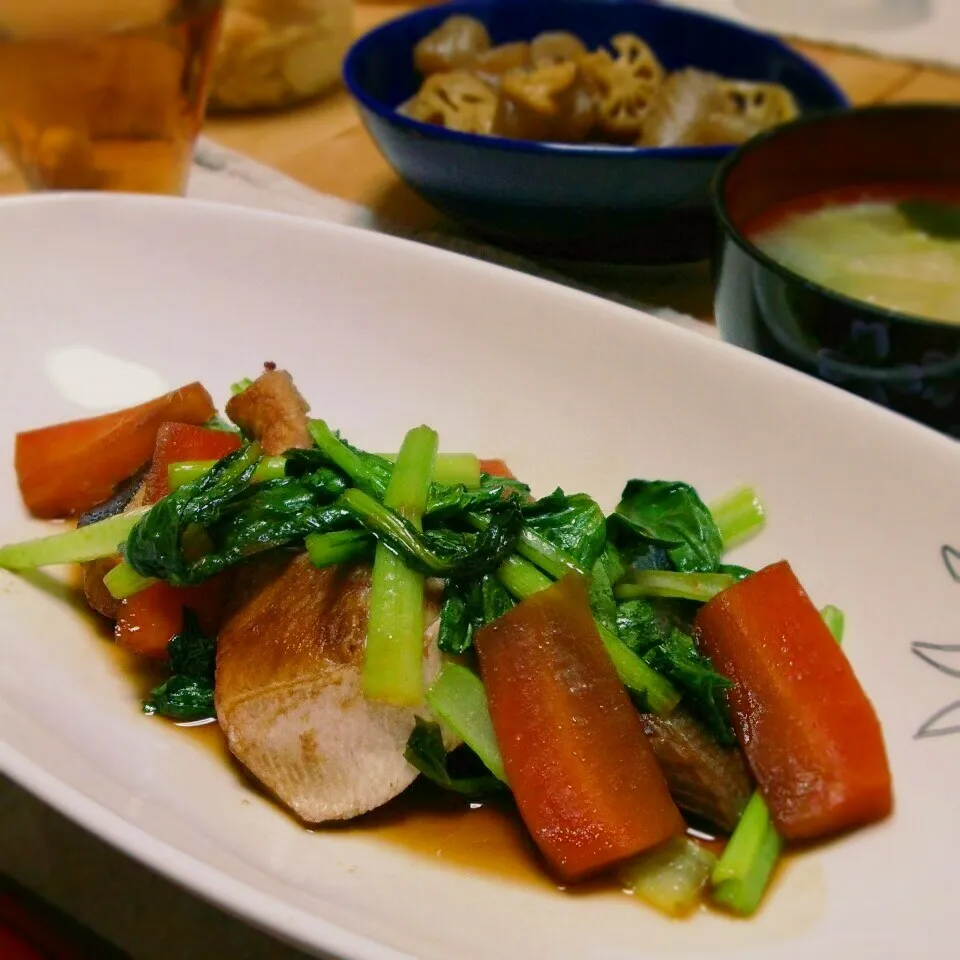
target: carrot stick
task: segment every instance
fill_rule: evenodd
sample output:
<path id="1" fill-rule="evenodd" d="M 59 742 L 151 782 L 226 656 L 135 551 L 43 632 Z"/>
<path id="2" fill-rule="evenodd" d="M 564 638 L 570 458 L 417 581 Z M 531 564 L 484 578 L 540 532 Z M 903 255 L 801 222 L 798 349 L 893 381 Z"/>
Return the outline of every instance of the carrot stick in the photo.
<path id="1" fill-rule="evenodd" d="M 180 421 L 199 425 L 213 418 L 215 409 L 209 394 L 199 383 L 193 383 L 141 405 L 105 415 L 18 433 L 15 442 L 15 467 L 22 498 L 33 516 L 47 519 L 75 515 L 107 500 L 121 482 L 133 474 L 149 460 L 154 448 L 158 428 L 164 421 Z"/>
<path id="2" fill-rule="evenodd" d="M 717 595 L 699 610 L 695 623 L 699 646 L 711 657 L 717 670 L 734 681 L 728 695 L 735 730 L 769 808 L 775 827 L 784 839 L 812 839 L 880 820 L 892 810 L 892 785 L 880 723 L 844 654 L 786 561 L 770 565 Z"/>
<path id="3" fill-rule="evenodd" d="M 478 632 L 475 642 L 492 720 L 507 776 L 522 818 L 548 863 L 562 879 L 570 881 L 588 876 L 683 832 L 684 826 L 635 710 L 604 647 L 591 614 L 584 577 L 571 573 L 557 583 L 529 597 Z"/>

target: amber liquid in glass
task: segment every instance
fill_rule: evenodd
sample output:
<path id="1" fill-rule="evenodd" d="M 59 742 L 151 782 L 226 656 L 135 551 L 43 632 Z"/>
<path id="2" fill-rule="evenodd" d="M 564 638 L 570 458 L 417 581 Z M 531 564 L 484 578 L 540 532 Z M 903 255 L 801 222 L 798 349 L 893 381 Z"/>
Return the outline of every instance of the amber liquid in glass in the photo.
<path id="1" fill-rule="evenodd" d="M 221 0 L 178 0 L 158 22 L 110 30 L 30 38 L 0 31 L 0 141 L 31 189 L 103 190 L 180 195 L 185 189 L 195 139 L 203 119 L 208 76 L 219 23 Z"/>

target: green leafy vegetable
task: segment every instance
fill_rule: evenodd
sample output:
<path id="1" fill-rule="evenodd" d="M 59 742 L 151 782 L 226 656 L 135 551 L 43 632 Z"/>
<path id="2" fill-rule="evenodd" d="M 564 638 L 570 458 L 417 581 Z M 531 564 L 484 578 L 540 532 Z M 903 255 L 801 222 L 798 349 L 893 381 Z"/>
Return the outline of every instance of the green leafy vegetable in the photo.
<path id="1" fill-rule="evenodd" d="M 711 875 L 712 897 L 715 902 L 742 916 L 749 916 L 755 912 L 766 890 L 782 848 L 782 841 L 771 821 L 768 807 L 759 792 L 754 792 Z"/>
<path id="2" fill-rule="evenodd" d="M 58 534 L 28 541 L 6 545 L 0 548 L 0 568 L 11 570 L 23 570 L 46 566 L 83 562 L 113 555 L 141 519 L 150 512 L 151 507 L 143 507 Z"/>
<path id="3" fill-rule="evenodd" d="M 445 749 L 439 724 L 417 717 L 405 749 L 405 759 L 430 780 L 442 788 L 473 799 L 478 799 L 505 791 L 505 784 L 493 775 L 480 773 L 474 776 L 460 776 L 450 770 L 449 757 Z"/>
<path id="4" fill-rule="evenodd" d="M 180 722 L 195 721 L 215 717 L 214 700 L 214 684 L 216 653 L 216 642 L 204 635 L 192 610 L 184 609 L 184 630 L 171 639 L 167 649 L 170 678 L 152 691 L 143 708 L 148 715 L 158 714 Z"/>
<path id="5" fill-rule="evenodd" d="M 470 748 L 498 780 L 506 782 L 506 775 L 488 706 L 484 687 L 479 677 L 469 669 L 453 662 L 446 662 L 426 693 L 425 699 L 434 714 Z"/>
<path id="6" fill-rule="evenodd" d="M 753 574 L 755 571 L 749 568 L 733 564 L 721 564 L 718 569 L 718 573 L 726 575 L 732 578 L 736 583 Z"/>
<path id="7" fill-rule="evenodd" d="M 725 550 L 743 542 L 762 530 L 765 523 L 765 514 L 763 506 L 756 491 L 750 487 L 741 487 L 731 492 L 717 501 L 710 504 L 709 508 L 720 535 Z"/>
<path id="8" fill-rule="evenodd" d="M 675 627 L 666 633 L 658 643 L 650 647 L 643 655 L 644 661 L 659 673 L 671 680 L 683 693 L 685 702 L 701 717 L 720 744 L 731 746 L 736 743 L 731 724 L 726 696 L 726 692 L 732 683 L 714 670 L 711 660 L 698 652 L 692 638 Z"/>
<path id="9" fill-rule="evenodd" d="M 369 615 L 362 682 L 366 699 L 404 706 L 418 706 L 422 696 L 424 613 L 424 578 L 422 573 L 413 569 L 388 545 L 382 542 L 376 548 L 371 577 Z M 384 508 L 392 509 L 412 530 L 419 530 L 433 472 L 439 437 L 430 427 L 420 426 L 409 431 L 405 436 L 384 497 Z"/>
<path id="10" fill-rule="evenodd" d="M 141 576 L 163 579 L 177 586 L 194 585 L 263 551 L 302 540 L 309 534 L 341 530 L 357 525 L 351 512 L 335 502 L 347 484 L 337 471 L 324 467 L 303 476 L 253 483 L 260 460 L 259 446 L 251 445 L 219 461 L 207 474 L 164 497 L 141 519 L 128 536 L 124 552 L 128 565 Z M 119 572 L 111 571 L 111 583 L 122 578 Z"/>
<path id="11" fill-rule="evenodd" d="M 723 540 L 710 511 L 690 485 L 681 482 L 630 480 L 624 489 L 621 500 L 609 522 L 620 529 L 621 534 L 628 532 L 644 541 L 663 546 L 677 571 L 716 571 L 724 548 Z"/>
<path id="12" fill-rule="evenodd" d="M 485 529 L 476 534 L 462 533 L 447 529 L 418 531 L 413 525 L 358 488 L 349 488 L 336 503 L 349 511 L 361 524 L 396 553 L 413 569 L 425 575 L 457 579 L 485 573 L 493 569 L 515 550 L 523 519 L 519 505 L 514 498 L 501 500 L 487 515 L 489 521 Z"/>
<path id="13" fill-rule="evenodd" d="M 606 540 L 606 520 L 602 511 L 593 499 L 584 494 L 566 495 L 558 488 L 550 495 L 523 507 L 525 529 L 537 534 L 572 559 L 579 569 L 589 571 L 600 557 Z M 556 577 L 567 570 L 558 572 L 547 569 Z M 536 563 L 535 557 L 527 557 Z"/>
<path id="14" fill-rule="evenodd" d="M 438 635 L 438 646 L 444 653 L 461 654 L 471 648 L 475 631 L 506 613 L 515 604 L 510 595 L 500 582 L 493 575 L 487 574 L 480 579 L 463 582 L 448 580 L 445 588 Z"/>
<path id="15" fill-rule="evenodd" d="M 837 643 L 842 643 L 845 627 L 845 616 L 842 610 L 832 605 L 827 605 L 820 610 L 821 616 Z"/>
<path id="16" fill-rule="evenodd" d="M 638 599 L 623 602 L 617 605 L 615 617 L 615 629 L 621 641 L 638 655 L 642 655 L 662 641 L 662 635 L 660 621 L 655 609 L 648 601 Z"/>
<path id="17" fill-rule="evenodd" d="M 635 895 L 670 917 L 679 917 L 688 914 L 700 903 L 701 894 L 718 860 L 714 854 L 689 837 L 678 837 L 631 861 L 619 869 L 623 885 Z"/>
<path id="18" fill-rule="evenodd" d="M 645 570 L 633 572 L 615 587 L 615 596 L 622 600 L 652 597 L 673 598 L 707 602 L 723 590 L 732 586 L 738 581 L 734 576 L 724 573 L 707 573 Z"/>
<path id="19" fill-rule="evenodd" d="M 309 534 L 305 539 L 305 546 L 311 561 L 316 567 L 321 568 L 339 564 L 356 562 L 374 556 L 375 539 L 364 530 L 341 530 L 327 533 Z"/>
<path id="20" fill-rule="evenodd" d="M 909 200 L 897 203 L 897 209 L 911 225 L 931 237 L 952 240 L 960 239 L 960 206 L 943 202 L 927 200 Z"/>

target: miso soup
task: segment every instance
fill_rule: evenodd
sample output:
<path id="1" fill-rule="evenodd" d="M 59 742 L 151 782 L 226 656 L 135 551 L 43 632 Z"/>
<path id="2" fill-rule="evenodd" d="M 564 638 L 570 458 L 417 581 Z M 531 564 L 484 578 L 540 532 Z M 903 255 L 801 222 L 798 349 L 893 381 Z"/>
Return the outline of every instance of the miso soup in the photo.
<path id="1" fill-rule="evenodd" d="M 877 194 L 862 190 L 812 198 L 768 214 L 749 231 L 751 240 L 773 259 L 798 274 L 829 289 L 876 306 L 933 320 L 960 324 L 960 191 L 949 197 L 933 196 L 929 188 L 905 194 Z"/>

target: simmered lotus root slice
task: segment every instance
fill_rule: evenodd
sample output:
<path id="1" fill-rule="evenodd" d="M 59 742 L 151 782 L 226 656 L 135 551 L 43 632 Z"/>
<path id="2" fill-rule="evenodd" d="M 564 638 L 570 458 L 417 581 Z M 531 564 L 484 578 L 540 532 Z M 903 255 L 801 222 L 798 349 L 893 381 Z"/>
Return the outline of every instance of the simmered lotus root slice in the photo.
<path id="1" fill-rule="evenodd" d="M 650 47 L 636 36 L 623 34 L 613 38 L 611 44 L 617 53 L 615 59 L 608 51 L 601 49 L 581 59 L 580 65 L 587 83 L 594 92 L 597 99 L 597 126 L 602 134 L 617 142 L 634 142 L 641 133 L 649 108 L 662 82 L 664 71 Z"/>
<path id="2" fill-rule="evenodd" d="M 514 71 L 504 76 L 492 132 L 501 136 L 519 139 L 561 142 L 582 142 L 592 129 L 595 121 L 595 110 L 592 95 L 580 77 L 576 64 L 568 61 L 560 64 L 547 64 L 528 71 Z"/>
<path id="3" fill-rule="evenodd" d="M 525 69 L 530 63 L 530 45 L 524 41 L 499 45 L 477 55 L 471 62 L 469 66 L 471 72 L 485 83 L 495 88 L 499 86 L 503 76 L 510 71 Z"/>
<path id="4" fill-rule="evenodd" d="M 690 68 L 672 74 L 664 83 L 651 107 L 640 143 L 651 146 L 721 145 L 742 142 L 763 130 L 790 119 L 797 114 L 796 104 L 789 92 L 777 85 L 727 81 L 718 75 Z"/>
<path id="5" fill-rule="evenodd" d="M 539 34 L 530 44 L 530 58 L 532 63 L 536 65 L 561 63 L 567 61 L 576 62 L 588 52 L 586 47 L 578 37 L 571 33 L 563 31 L 552 31 Z"/>
<path id="6" fill-rule="evenodd" d="M 715 108 L 739 117 L 758 131 L 795 118 L 799 112 L 796 102 L 790 92 L 785 88 L 777 84 L 722 80 L 715 95 Z"/>
<path id="7" fill-rule="evenodd" d="M 476 56 L 490 49 L 491 43 L 486 27 L 479 21 L 469 16 L 452 16 L 447 19 L 435 30 L 420 41 L 414 48 L 414 65 L 423 76 L 451 71 L 468 66 Z"/>
<path id="8" fill-rule="evenodd" d="M 434 74 L 427 78 L 418 94 L 401 106 L 400 112 L 414 119 L 466 133 L 487 134 L 491 132 L 497 101 L 497 94 L 479 79 L 464 71 L 454 71 L 445 73 Z"/>

